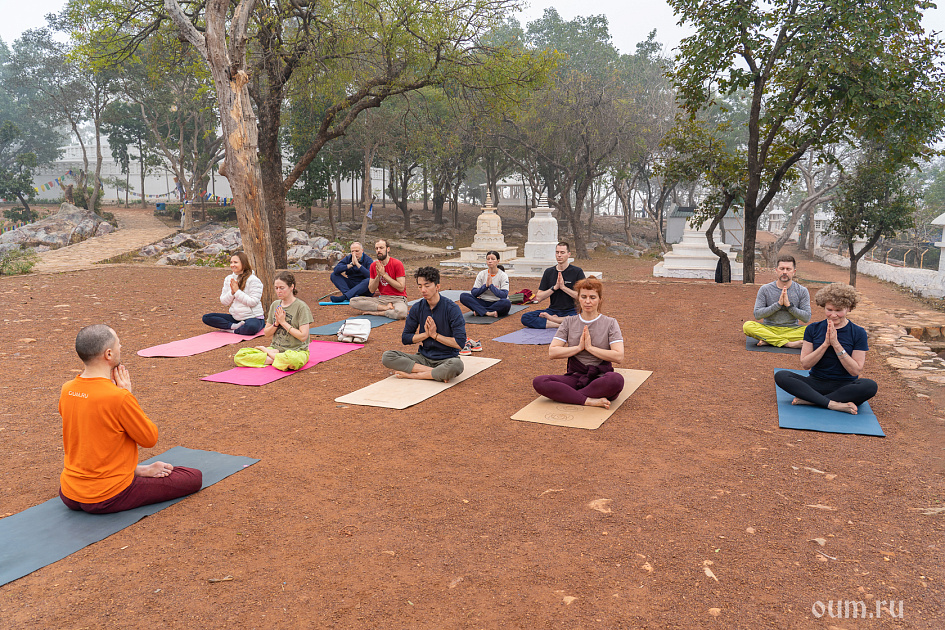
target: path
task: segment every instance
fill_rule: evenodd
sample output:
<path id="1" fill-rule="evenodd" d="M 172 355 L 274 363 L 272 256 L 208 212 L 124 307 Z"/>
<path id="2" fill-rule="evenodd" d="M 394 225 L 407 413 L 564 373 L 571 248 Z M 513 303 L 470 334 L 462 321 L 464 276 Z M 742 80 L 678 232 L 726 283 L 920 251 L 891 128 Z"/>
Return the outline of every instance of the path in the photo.
<path id="1" fill-rule="evenodd" d="M 152 215 L 151 210 L 115 209 L 112 211 L 119 223 L 119 230 L 103 236 L 91 238 L 79 243 L 40 254 L 41 261 L 32 269 L 36 273 L 53 273 L 92 268 L 94 264 L 141 248 L 176 233 L 174 229 L 167 226 Z"/>

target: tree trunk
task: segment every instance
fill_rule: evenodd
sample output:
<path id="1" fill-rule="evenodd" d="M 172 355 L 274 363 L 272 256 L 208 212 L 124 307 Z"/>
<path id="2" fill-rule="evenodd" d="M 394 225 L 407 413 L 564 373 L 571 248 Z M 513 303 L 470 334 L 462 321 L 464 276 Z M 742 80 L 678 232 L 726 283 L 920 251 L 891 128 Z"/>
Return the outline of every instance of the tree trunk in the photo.
<path id="1" fill-rule="evenodd" d="M 364 150 L 363 161 L 364 173 L 362 181 L 362 203 L 361 207 L 365 218 L 373 200 L 373 185 L 371 171 L 373 160 L 377 145 L 366 146 Z"/>
<path id="2" fill-rule="evenodd" d="M 715 229 L 721 222 L 728 211 L 733 200 L 727 196 L 721 210 L 715 215 L 706 232 L 707 243 L 711 251 L 720 258 L 721 272 L 720 282 L 724 283 L 731 283 L 731 262 L 727 254 L 716 246 L 713 234 Z"/>
<path id="3" fill-rule="evenodd" d="M 426 165 L 424 165 L 422 169 L 423 183 L 423 212 L 429 212 L 428 196 L 428 174 Z"/>
<path id="4" fill-rule="evenodd" d="M 858 258 L 854 254 L 854 243 L 851 241 L 848 245 L 848 249 L 850 257 L 850 274 L 849 276 L 850 280 L 849 282 L 850 286 L 855 287 L 856 285 Z"/>
<path id="5" fill-rule="evenodd" d="M 341 169 L 339 165 L 339 169 L 336 175 L 336 181 L 337 203 L 337 219 L 339 222 L 343 221 L 342 210 L 342 199 L 341 176 Z"/>
<path id="6" fill-rule="evenodd" d="M 257 124 L 247 87 L 249 78 L 244 69 L 245 61 L 246 29 L 256 0 L 241 0 L 227 21 L 230 5 L 229 0 L 208 0 L 205 11 L 205 34 L 196 30 L 175 0 L 165 0 L 165 7 L 182 35 L 195 46 L 207 63 L 214 83 L 222 128 L 226 156 L 223 169 L 233 192 L 243 247 L 264 287 L 263 304 L 269 304 L 273 299 L 272 285 L 275 277 L 275 266 L 270 237 L 270 229 L 264 200 L 261 170 L 258 160 Z M 229 39 L 225 28 L 229 22 L 231 29 Z"/>
<path id="7" fill-rule="evenodd" d="M 260 163 L 260 170 L 265 206 L 268 218 L 273 258 L 277 269 L 284 269 L 287 265 L 286 212 L 282 170 L 282 158 L 277 147 L 261 147 L 260 154 L 266 157 Z"/>
<path id="8" fill-rule="evenodd" d="M 745 209 L 745 225 L 742 256 L 743 258 L 743 284 L 750 284 L 754 283 L 754 275 L 755 247 L 757 232 L 758 217 L 754 211 L 749 212 L 748 208 Z"/>

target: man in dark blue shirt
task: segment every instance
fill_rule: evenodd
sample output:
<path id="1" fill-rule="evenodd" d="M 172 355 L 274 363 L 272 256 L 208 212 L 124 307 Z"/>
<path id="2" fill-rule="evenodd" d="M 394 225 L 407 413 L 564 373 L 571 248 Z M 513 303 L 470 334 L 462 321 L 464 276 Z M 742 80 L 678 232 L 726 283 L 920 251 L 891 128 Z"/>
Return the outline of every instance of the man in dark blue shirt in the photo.
<path id="1" fill-rule="evenodd" d="M 555 251 L 556 265 L 545 270 L 539 285 L 539 290 L 535 297 L 534 302 L 540 302 L 550 297 L 549 309 L 525 312 L 521 317 L 522 324 L 529 328 L 557 328 L 565 317 L 577 314 L 575 300 L 577 293 L 573 287 L 580 280 L 585 278 L 585 274 L 581 268 L 569 264 L 570 251 L 568 242 L 561 241 L 557 244 Z"/>
<path id="2" fill-rule="evenodd" d="M 373 259 L 364 253 L 363 248 L 360 242 L 354 241 L 350 247 L 350 254 L 342 259 L 335 267 L 330 277 L 331 282 L 341 291 L 342 296 L 329 296 L 332 302 L 341 303 L 350 301 L 351 297 L 370 296 L 369 284 L 370 280 L 369 272 Z"/>
<path id="3" fill-rule="evenodd" d="M 421 267 L 414 273 L 422 299 L 411 307 L 406 319 L 402 340 L 404 345 L 420 344 L 419 354 L 411 354 L 393 350 L 385 351 L 381 357 L 384 366 L 395 371 L 397 377 L 447 382 L 463 372 L 464 366 L 459 354 L 466 342 L 465 320 L 459 307 L 451 300 L 440 295 L 440 275 L 438 269 L 431 267 Z"/>

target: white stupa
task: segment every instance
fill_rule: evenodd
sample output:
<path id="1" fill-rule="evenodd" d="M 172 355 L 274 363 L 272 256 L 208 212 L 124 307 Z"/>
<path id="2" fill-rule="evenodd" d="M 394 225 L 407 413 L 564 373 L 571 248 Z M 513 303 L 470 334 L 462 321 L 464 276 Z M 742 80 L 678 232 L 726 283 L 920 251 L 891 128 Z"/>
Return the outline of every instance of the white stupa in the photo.
<path id="1" fill-rule="evenodd" d="M 719 259 L 708 246 L 705 229 L 695 230 L 687 224 L 681 242 L 674 244 L 672 251 L 665 254 L 663 260 L 654 266 L 653 273 L 655 277 L 688 278 L 714 279 L 716 269 Z M 717 247 L 729 256 L 731 267 L 731 281 L 743 280 L 743 271 L 742 264 L 735 261 L 735 257 L 731 251 L 731 245 L 716 241 Z"/>

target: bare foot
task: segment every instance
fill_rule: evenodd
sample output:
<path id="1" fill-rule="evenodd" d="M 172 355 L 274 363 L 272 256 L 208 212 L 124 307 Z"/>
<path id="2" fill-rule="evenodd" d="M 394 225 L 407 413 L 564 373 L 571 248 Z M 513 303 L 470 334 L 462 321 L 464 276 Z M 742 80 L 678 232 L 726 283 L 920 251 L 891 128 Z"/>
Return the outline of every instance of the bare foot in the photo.
<path id="1" fill-rule="evenodd" d="M 430 371 L 408 373 L 400 371 L 394 371 L 394 377 L 402 379 L 427 380 L 434 380 Z"/>
<path id="2" fill-rule="evenodd" d="M 767 341 L 762 340 L 758 340 L 756 344 L 756 346 L 766 346 L 771 345 L 766 342 Z"/>
<path id="3" fill-rule="evenodd" d="M 783 347 L 794 348 L 800 348 L 804 345 L 802 340 L 797 340 L 799 341 L 793 341 L 785 343 Z"/>
<path id="4" fill-rule="evenodd" d="M 586 398 L 584 405 L 587 406 L 591 406 L 600 407 L 606 409 L 610 409 L 611 402 L 606 398 Z"/>
<path id="5" fill-rule="evenodd" d="M 844 402 L 830 401 L 828 404 L 828 409 L 844 412 L 855 416 L 858 412 L 858 408 L 854 403 L 850 402 Z"/>
<path id="6" fill-rule="evenodd" d="M 550 316 L 550 314 L 545 312 L 540 312 L 538 316 L 541 318 L 548 319 Z"/>
<path id="7" fill-rule="evenodd" d="M 159 461 L 148 465 L 140 465 L 136 467 L 135 476 L 156 478 L 167 477 L 172 471 L 174 467 L 172 465 Z"/>
<path id="8" fill-rule="evenodd" d="M 498 318 L 498 314 L 497 311 L 487 311 L 485 314 L 486 316 L 491 317 Z"/>
<path id="9" fill-rule="evenodd" d="M 792 405 L 812 405 L 814 404 L 810 402 L 796 397 L 792 400 Z"/>

